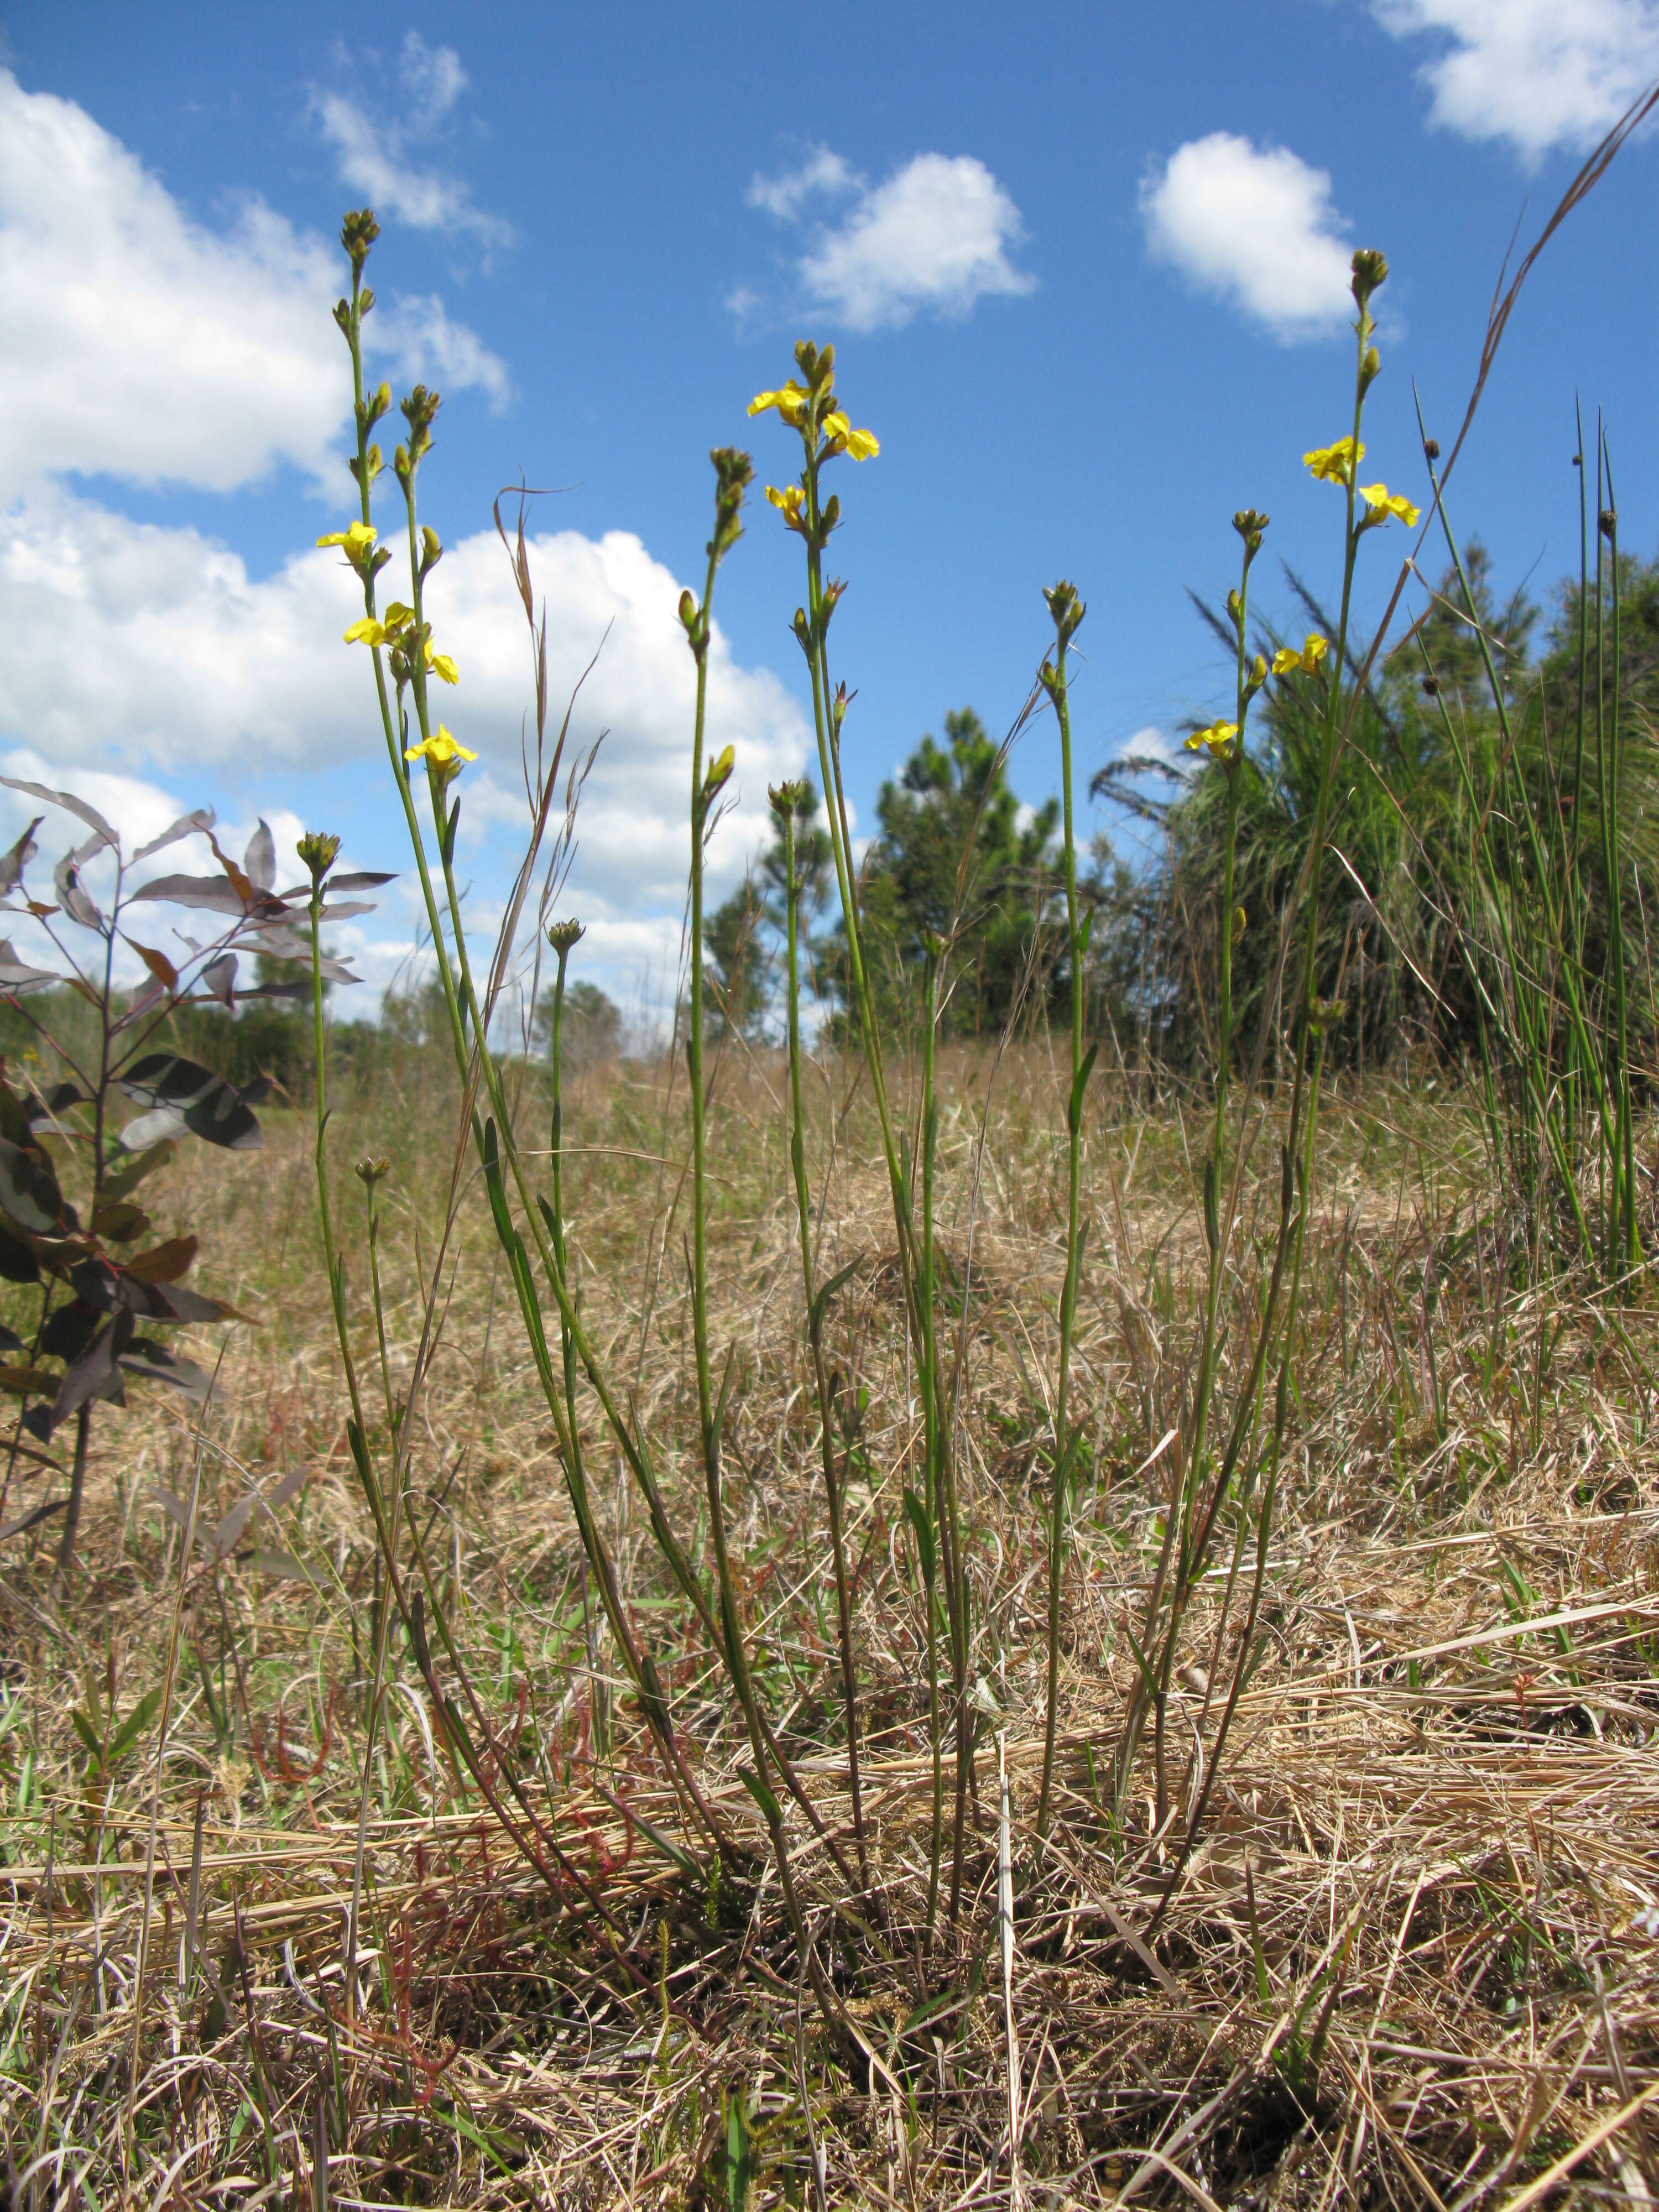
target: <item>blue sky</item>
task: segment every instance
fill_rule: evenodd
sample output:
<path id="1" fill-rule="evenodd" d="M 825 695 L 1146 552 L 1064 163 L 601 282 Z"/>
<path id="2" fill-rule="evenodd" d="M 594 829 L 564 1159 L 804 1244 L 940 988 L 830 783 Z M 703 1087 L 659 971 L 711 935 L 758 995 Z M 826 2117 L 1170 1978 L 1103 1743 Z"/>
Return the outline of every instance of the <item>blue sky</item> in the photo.
<path id="1" fill-rule="evenodd" d="M 384 371 L 447 392 L 422 500 L 451 549 L 431 609 L 463 672 L 450 724 L 482 753 L 463 817 L 480 921 L 506 881 L 528 667 L 489 507 L 508 480 L 568 487 L 534 516 L 556 689 L 611 635 L 577 706 L 579 731 L 611 730 L 587 793 L 568 906 L 591 921 L 586 972 L 626 1000 L 678 941 L 690 669 L 672 611 L 708 532 L 711 444 L 750 442 L 763 477 L 784 478 L 792 441 L 744 403 L 787 374 L 794 337 L 835 337 L 852 416 L 881 434 L 881 458 L 844 476 L 837 666 L 858 693 L 845 739 L 852 797 L 867 826 L 879 782 L 950 708 L 971 702 L 996 731 L 1017 712 L 1046 640 L 1041 586 L 1068 574 L 1090 601 L 1075 716 L 1081 774 L 1225 704 L 1231 685 L 1185 590 L 1222 598 L 1236 571 L 1231 510 L 1249 502 L 1273 516 L 1258 597 L 1295 624 L 1274 555 L 1330 587 L 1340 501 L 1299 459 L 1345 429 L 1352 372 L 1345 262 L 1359 243 L 1389 255 L 1366 473 L 1421 493 L 1411 379 L 1447 441 L 1463 410 L 1500 261 L 1545 218 L 1589 145 L 1659 71 L 1659 4 L 1638 0 L 1286 0 L 1254 6 L 840 7 L 822 30 L 772 9 L 366 8 L 336 9 L 53 4 L 0 9 L 0 366 L 9 398 L 0 430 L 0 722 L 15 764 L 84 791 L 136 827 L 210 798 L 228 823 L 339 827 L 359 866 L 401 863 L 365 659 L 337 643 L 353 587 L 313 539 L 345 517 L 346 354 L 327 316 L 343 269 L 332 242 L 343 207 L 373 201 L 386 233 L 373 263 Z M 1490 544 L 1500 580 L 1546 588 L 1577 560 L 1573 397 L 1607 410 L 1626 544 L 1656 544 L 1653 145 L 1638 140 L 1549 250 L 1525 294 L 1450 495 L 1455 520 Z M 795 543 L 762 505 L 721 579 L 713 716 L 738 747 L 740 800 L 714 855 L 724 884 L 763 833 L 766 783 L 805 763 L 805 686 L 787 621 L 800 594 Z M 406 886 L 349 934 L 373 1000 L 410 935 Z M 1054 738 L 1044 721 L 1021 743 L 1015 781 L 1033 799 L 1054 787 Z M 1407 540 L 1395 530 L 1368 541 L 1362 598 L 1380 610 Z"/>

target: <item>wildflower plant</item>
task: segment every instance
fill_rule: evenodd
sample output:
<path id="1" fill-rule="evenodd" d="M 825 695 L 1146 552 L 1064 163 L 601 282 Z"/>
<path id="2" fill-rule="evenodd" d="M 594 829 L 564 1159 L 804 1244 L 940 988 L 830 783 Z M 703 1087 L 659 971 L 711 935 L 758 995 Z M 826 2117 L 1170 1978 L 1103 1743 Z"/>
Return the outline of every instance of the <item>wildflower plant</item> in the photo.
<path id="1" fill-rule="evenodd" d="M 782 1106 L 799 1242 L 801 1331 L 824 1487 L 847 1822 L 830 1817 L 781 1740 L 736 1540 L 726 1470 L 737 1346 L 716 1343 L 710 1301 L 706 884 L 709 842 L 741 764 L 710 738 L 712 606 L 722 565 L 741 537 L 754 469 L 733 446 L 712 452 L 714 501 L 701 594 L 687 589 L 678 616 L 696 667 L 689 742 L 688 1079 L 690 1214 L 684 1251 L 694 1382 L 697 1535 L 688 1538 L 661 1474 L 673 1456 L 660 1415 L 644 1413 L 595 1340 L 571 1284 L 562 1027 L 580 925 L 549 920 L 577 784 L 568 783 L 559 839 L 548 834 L 569 721 L 550 741 L 544 616 L 538 616 L 521 524 L 515 544 L 502 530 L 530 631 L 537 693 L 526 854 L 507 902 L 507 921 L 481 966 L 471 945 L 453 863 L 465 775 L 477 750 L 435 714 L 433 684 L 465 698 L 465 670 L 441 647 L 428 597 L 443 547 L 417 512 L 420 472 L 431 451 L 439 396 L 419 386 L 401 403 L 406 432 L 390 465 L 399 514 L 383 536 L 374 512 L 379 479 L 388 472 L 371 433 L 392 409 L 386 386 L 367 390 L 362 325 L 374 296 L 362 281 L 377 227 L 367 212 L 348 216 L 352 291 L 336 313 L 352 353 L 359 515 L 323 541 L 337 549 L 362 591 L 363 611 L 344 633 L 369 654 L 389 768 L 405 821 L 463 1100 L 447 1238 L 469 1152 L 480 1172 L 542 1395 L 580 1547 L 630 1696 L 681 1816 L 679 1839 L 653 1830 L 653 1841 L 709 1899 L 748 1877 L 755 1854 L 706 1789 L 675 1711 L 659 1613 L 647 1620 L 626 1602 L 613 1536 L 589 1482 L 595 1414 L 642 1505 L 659 1568 L 687 1630 L 711 1656 L 744 1747 L 740 1771 L 793 1931 L 804 1982 L 844 2049 L 879 2064 L 817 1949 L 819 1929 L 875 1938 L 864 1913 L 883 1894 L 877 1838 L 866 1823 L 857 1580 L 848 1554 L 847 1469 L 853 1455 L 847 1388 L 831 1369 L 825 1332 L 848 1269 L 822 1280 L 817 1255 L 802 1087 L 802 905 L 826 862 L 838 893 L 849 1023 L 855 1031 L 890 1201 L 915 1428 L 897 1468 L 919 1625 L 915 1693 L 926 1701 L 930 1787 L 926 1901 L 911 1936 L 921 1951 L 957 1923 L 975 1841 L 966 1825 L 982 1715 L 997 1705 L 975 1668 L 972 1524 L 957 1462 L 965 1325 L 953 1364 L 941 1323 L 937 1039 L 952 953 L 951 929 L 931 930 L 923 941 L 919 1097 L 902 1115 L 890 1089 L 882 1021 L 867 959 L 841 747 L 852 696 L 830 651 L 846 584 L 826 572 L 842 489 L 881 447 L 838 392 L 834 347 L 803 341 L 795 375 L 749 403 L 798 440 L 799 468 L 765 502 L 799 544 L 805 592 L 791 627 L 806 660 L 828 853 L 806 850 L 817 793 L 801 781 L 771 793 L 776 839 L 767 868 L 784 943 L 787 1102 Z M 1381 365 L 1370 301 L 1388 273 L 1380 254 L 1357 253 L 1352 265 L 1357 349 L 1352 428 L 1305 461 L 1342 499 L 1342 578 L 1337 621 L 1269 653 L 1249 643 L 1252 570 L 1269 520 L 1254 508 L 1234 515 L 1240 570 L 1227 605 L 1234 665 L 1231 712 L 1192 733 L 1201 775 L 1223 779 L 1212 1063 L 1200 1210 L 1206 1265 L 1189 1390 L 1164 1482 L 1161 1555 L 1130 1638 L 1138 1671 L 1122 1711 L 1109 1816 L 1120 1827 L 1149 1736 L 1158 1827 L 1185 1803 L 1166 1899 L 1196 1839 L 1254 1649 L 1295 1382 L 1326 1038 L 1340 1009 L 1320 997 L 1317 945 L 1336 776 L 1351 713 L 1349 626 L 1358 559 L 1367 538 L 1420 519 L 1413 503 L 1360 476 L 1365 398 Z M 329 1215 L 326 1124 L 319 1092 L 317 1170 L 342 1362 L 353 1405 L 348 1430 L 393 1602 L 459 1759 L 520 1850 L 638 1978 L 603 1887 L 570 1855 L 551 1797 L 538 1802 L 499 1754 L 406 1479 L 415 1386 L 394 1404 L 372 1449 L 358 1382 L 339 1233 Z M 1266 1000 L 1251 1074 L 1235 1085 L 1234 951 L 1254 921 L 1237 898 L 1241 801 L 1256 702 L 1273 685 L 1318 718 L 1318 777 L 1303 872 L 1281 922 L 1278 972 L 1293 1069 L 1279 1153 L 1279 1210 L 1261 1281 L 1241 1290 L 1238 1227 L 1255 1075 L 1270 1042 L 1277 989 Z M 1069 1055 L 1065 1087 L 1065 1267 L 1045 1445 L 1044 1761 L 1036 1827 L 1047 1838 L 1060 1785 L 1068 1504 L 1088 1448 L 1089 1417 L 1079 1403 L 1074 1340 L 1085 1291 L 1082 1176 L 1089 1080 L 1099 1045 L 1088 1036 L 1093 908 L 1079 882 L 1070 684 L 1084 603 L 1063 580 L 1045 593 L 1054 641 L 1017 730 L 1042 696 L 1052 706 L 1059 740 Z M 552 958 L 550 1145 L 532 1147 L 493 1042 L 493 1018 L 532 908 Z M 1166 1732 L 1172 1686 L 1195 1594 L 1230 1531 L 1233 1540 L 1209 1677 L 1221 1711 L 1174 1792 Z M 309 854 L 316 989 L 331 853 Z M 1232 1607 L 1247 1586 L 1229 1686 L 1219 1691 Z M 381 603 L 381 573 L 395 556 L 401 596 Z M 947 1822 L 946 1739 L 954 1759 L 954 1818 Z"/>

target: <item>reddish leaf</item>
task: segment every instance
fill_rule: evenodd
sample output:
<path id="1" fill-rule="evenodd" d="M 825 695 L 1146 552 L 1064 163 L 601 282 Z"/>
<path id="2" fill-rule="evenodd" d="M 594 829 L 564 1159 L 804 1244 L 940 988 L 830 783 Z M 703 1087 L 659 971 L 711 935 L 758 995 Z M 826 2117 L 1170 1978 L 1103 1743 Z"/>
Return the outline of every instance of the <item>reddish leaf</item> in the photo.
<path id="1" fill-rule="evenodd" d="M 198 1240 L 193 1234 L 172 1239 L 147 1251 L 134 1255 L 125 1263 L 125 1271 L 142 1281 L 156 1284 L 177 1282 L 187 1273 L 198 1253 Z"/>
<path id="2" fill-rule="evenodd" d="M 125 940 L 144 963 L 152 976 L 170 993 L 176 992 L 178 986 L 178 972 L 173 963 L 162 953 L 147 946 L 123 933 Z"/>

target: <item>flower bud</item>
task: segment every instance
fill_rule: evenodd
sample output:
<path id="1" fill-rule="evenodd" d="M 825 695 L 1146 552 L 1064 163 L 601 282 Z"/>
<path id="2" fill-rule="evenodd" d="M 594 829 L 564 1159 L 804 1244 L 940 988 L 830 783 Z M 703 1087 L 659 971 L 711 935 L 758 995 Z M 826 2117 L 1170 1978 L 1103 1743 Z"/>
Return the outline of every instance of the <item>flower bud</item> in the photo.
<path id="1" fill-rule="evenodd" d="M 1086 608 L 1074 587 L 1068 580 L 1062 579 L 1051 587 L 1045 587 L 1044 597 L 1055 627 L 1059 644 L 1062 650 L 1078 630 L 1086 613 Z"/>
<path id="2" fill-rule="evenodd" d="M 1385 256 L 1379 251 L 1373 249 L 1358 249 L 1352 258 L 1352 276 L 1351 289 L 1356 301 L 1363 310 L 1374 293 L 1386 280 L 1389 271 Z"/>
<path id="3" fill-rule="evenodd" d="M 1243 935 L 1247 924 L 1246 908 L 1241 904 L 1235 907 L 1232 917 L 1232 941 L 1236 945 Z"/>
<path id="4" fill-rule="evenodd" d="M 1237 629 L 1242 623 L 1243 609 L 1240 592 L 1235 588 L 1229 591 L 1226 601 L 1226 608 Z"/>
<path id="5" fill-rule="evenodd" d="M 341 234 L 342 246 L 350 259 L 355 276 L 360 276 L 370 249 L 380 235 L 380 227 L 373 210 L 366 209 L 348 211 L 343 219 Z"/>
<path id="6" fill-rule="evenodd" d="M 1360 366 L 1359 379 L 1362 393 L 1367 390 L 1380 373 L 1381 365 L 1380 356 L 1376 346 L 1367 347 Z"/>
<path id="7" fill-rule="evenodd" d="M 327 833 L 307 832 L 296 843 L 297 854 L 310 873 L 314 886 L 319 884 L 337 858 L 341 844 L 338 836 Z"/>
<path id="8" fill-rule="evenodd" d="M 549 944 L 562 961 L 585 933 L 585 926 L 573 918 L 559 921 L 549 925 L 546 933 Z"/>
<path id="9" fill-rule="evenodd" d="M 391 1162 L 386 1156 L 365 1155 L 355 1164 L 355 1174 L 371 1190 L 390 1172 Z"/>
<path id="10" fill-rule="evenodd" d="M 1252 558 L 1259 550 L 1270 519 L 1266 514 L 1249 508 L 1236 512 L 1232 518 L 1233 527 L 1243 540 L 1248 555 Z"/>
<path id="11" fill-rule="evenodd" d="M 683 590 L 678 603 L 678 616 L 684 629 L 690 633 L 695 629 L 697 612 L 695 599 L 688 587 Z"/>

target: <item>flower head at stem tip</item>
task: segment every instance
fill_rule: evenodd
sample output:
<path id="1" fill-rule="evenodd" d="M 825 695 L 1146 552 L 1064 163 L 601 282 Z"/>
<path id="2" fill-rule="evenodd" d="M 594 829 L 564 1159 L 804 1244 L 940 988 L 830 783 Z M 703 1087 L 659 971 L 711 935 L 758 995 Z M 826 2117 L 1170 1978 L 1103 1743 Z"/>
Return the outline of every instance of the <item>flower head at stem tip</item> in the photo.
<path id="1" fill-rule="evenodd" d="M 472 763 L 478 757 L 476 752 L 459 744 L 445 726 L 441 725 L 435 732 L 417 744 L 405 749 L 405 760 L 425 759 L 434 769 L 453 771 L 462 763 Z"/>
<path id="2" fill-rule="evenodd" d="M 1229 720 L 1218 720 L 1206 727 L 1193 732 L 1184 741 L 1186 750 L 1197 751 L 1207 749 L 1212 758 L 1223 758 L 1229 755 L 1238 735 L 1238 724 Z"/>

